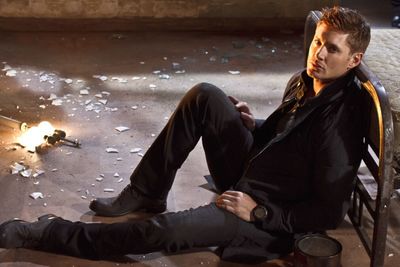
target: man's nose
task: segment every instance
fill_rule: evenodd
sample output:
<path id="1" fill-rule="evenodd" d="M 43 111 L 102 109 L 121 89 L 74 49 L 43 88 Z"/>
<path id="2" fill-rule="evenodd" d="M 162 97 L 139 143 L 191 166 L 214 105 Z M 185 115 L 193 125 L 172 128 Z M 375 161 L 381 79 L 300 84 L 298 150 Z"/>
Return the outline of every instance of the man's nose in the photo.
<path id="1" fill-rule="evenodd" d="M 316 52 L 316 55 L 318 59 L 323 59 L 326 55 L 327 51 L 326 47 L 322 45 L 322 46 L 319 47 Z"/>

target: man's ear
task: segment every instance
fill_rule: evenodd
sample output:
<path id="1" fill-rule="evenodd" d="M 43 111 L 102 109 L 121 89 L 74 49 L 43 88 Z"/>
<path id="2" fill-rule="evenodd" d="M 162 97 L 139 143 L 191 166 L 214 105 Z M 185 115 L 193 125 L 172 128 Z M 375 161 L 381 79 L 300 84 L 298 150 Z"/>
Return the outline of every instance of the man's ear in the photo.
<path id="1" fill-rule="evenodd" d="M 360 52 L 356 52 L 358 53 L 354 53 L 351 57 L 351 61 L 350 59 L 348 66 L 348 69 L 351 69 L 359 65 L 361 62 L 363 55 L 364 54 Z"/>

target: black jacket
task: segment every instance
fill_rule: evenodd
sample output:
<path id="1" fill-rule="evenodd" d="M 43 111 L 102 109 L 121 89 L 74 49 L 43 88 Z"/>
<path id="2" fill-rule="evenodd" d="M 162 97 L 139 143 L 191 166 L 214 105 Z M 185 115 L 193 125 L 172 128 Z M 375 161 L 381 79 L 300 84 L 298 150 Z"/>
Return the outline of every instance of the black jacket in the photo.
<path id="1" fill-rule="evenodd" d="M 361 102 L 361 90 L 354 82 L 354 76 L 352 72 L 334 82 L 325 88 L 316 96 L 308 99 L 303 103 L 302 96 L 307 89 L 312 91 L 312 80 L 304 71 L 293 76 L 287 86 L 282 103 L 278 109 L 267 118 L 263 124 L 258 126 L 254 132 L 254 148 L 249 159 L 247 168 L 243 176 L 235 187 L 236 190 L 246 192 L 260 204 L 266 206 L 269 212 L 267 218 L 260 225 L 264 230 L 291 233 L 297 233 L 313 231 L 321 231 L 334 228 L 342 221 L 348 209 L 351 193 L 354 186 L 355 176 L 361 160 L 362 142 L 362 124 L 363 118 Z M 280 135 L 276 136 L 276 130 L 277 124 L 284 114 L 297 107 L 292 122 Z"/>

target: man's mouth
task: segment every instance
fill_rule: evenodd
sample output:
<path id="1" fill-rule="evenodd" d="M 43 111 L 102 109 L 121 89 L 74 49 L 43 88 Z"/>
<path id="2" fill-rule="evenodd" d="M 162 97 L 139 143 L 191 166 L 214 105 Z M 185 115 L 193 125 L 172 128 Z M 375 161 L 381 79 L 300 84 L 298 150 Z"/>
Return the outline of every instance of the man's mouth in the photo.
<path id="1" fill-rule="evenodd" d="M 317 70 L 323 70 L 323 67 L 321 65 L 314 61 L 312 61 L 310 62 L 312 67 Z"/>

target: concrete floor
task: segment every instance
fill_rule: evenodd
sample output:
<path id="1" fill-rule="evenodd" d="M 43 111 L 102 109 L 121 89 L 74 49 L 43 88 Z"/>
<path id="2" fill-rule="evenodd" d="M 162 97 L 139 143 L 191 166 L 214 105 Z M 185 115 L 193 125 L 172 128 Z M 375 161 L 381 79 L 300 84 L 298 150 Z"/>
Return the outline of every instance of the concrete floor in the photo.
<path id="1" fill-rule="evenodd" d="M 302 33 L 287 32 L 250 34 L 192 33 L 167 33 L 163 32 L 141 33 L 57 33 L 1 32 L 0 37 L 0 67 L 5 68 L 0 73 L 0 114 L 34 125 L 43 120 L 48 120 L 58 128 L 65 130 L 70 137 L 80 139 L 83 146 L 79 149 L 62 145 L 47 148 L 41 153 L 30 153 L 14 144 L 20 133 L 5 127 L 0 127 L 0 221 L 15 217 L 31 220 L 44 213 L 54 213 L 69 219 L 90 222 L 117 222 L 150 216 L 145 214 L 133 214 L 117 218 L 105 218 L 96 216 L 89 211 L 88 204 L 92 197 L 116 195 L 129 181 L 129 176 L 141 157 L 129 150 L 140 147 L 145 152 L 172 112 L 183 94 L 194 84 L 204 81 L 214 83 L 228 93 L 249 102 L 256 116 L 263 118 L 272 112 L 280 101 L 285 84 L 292 74 L 303 66 Z M 211 251 L 201 250 L 175 255 L 156 253 L 148 255 L 133 255 L 108 261 L 92 261 L 22 249 L 14 250 L 0 250 L 0 266 L 220 266 L 247 266 L 220 261 Z M 201 145 L 198 145 L 178 173 L 168 199 L 168 211 L 175 211 L 198 206 L 213 201 L 215 195 L 206 188 L 204 176 L 208 173 Z M 359 267 L 368 266 L 368 258 L 351 225 L 346 220 L 339 229 L 328 233 L 340 241 L 344 247 L 342 261 L 343 267 Z M 389 236 L 386 266 L 400 266 L 400 241 L 397 233 L 398 219 L 393 211 Z M 35 177 L 25 178 L 17 174 L 10 174 L 10 165 L 18 161 L 34 171 L 42 169 L 45 173 Z M 257 266 L 291 266 L 291 256 L 286 259 L 264 263 Z M 48 100 L 51 93 L 63 101 L 60 106 L 52 105 L 52 100 Z M 43 192 L 44 198 L 35 200 L 28 196 L 33 192 Z M 114 129 L 118 126 L 126 126 L 131 129 L 120 134 Z M 117 148 L 119 153 L 106 153 L 108 147 Z M 169 74 L 170 79 L 160 79 L 158 74 Z M 101 80 L 94 75 L 107 76 L 106 82 Z M 79 94 L 82 89 L 88 89 L 89 95 Z M 394 198 L 394 212 L 398 206 L 398 200 Z M 107 188 L 114 189 L 115 193 L 103 192 Z M 101 99 L 108 101 L 105 105 L 97 102 Z M 100 98 L 94 95 L 109 91 Z M 95 179 L 101 176 L 105 177 L 100 183 Z M 232 74 L 228 71 L 240 71 L 239 75 Z M 373 18 L 383 24 L 382 17 Z"/>

